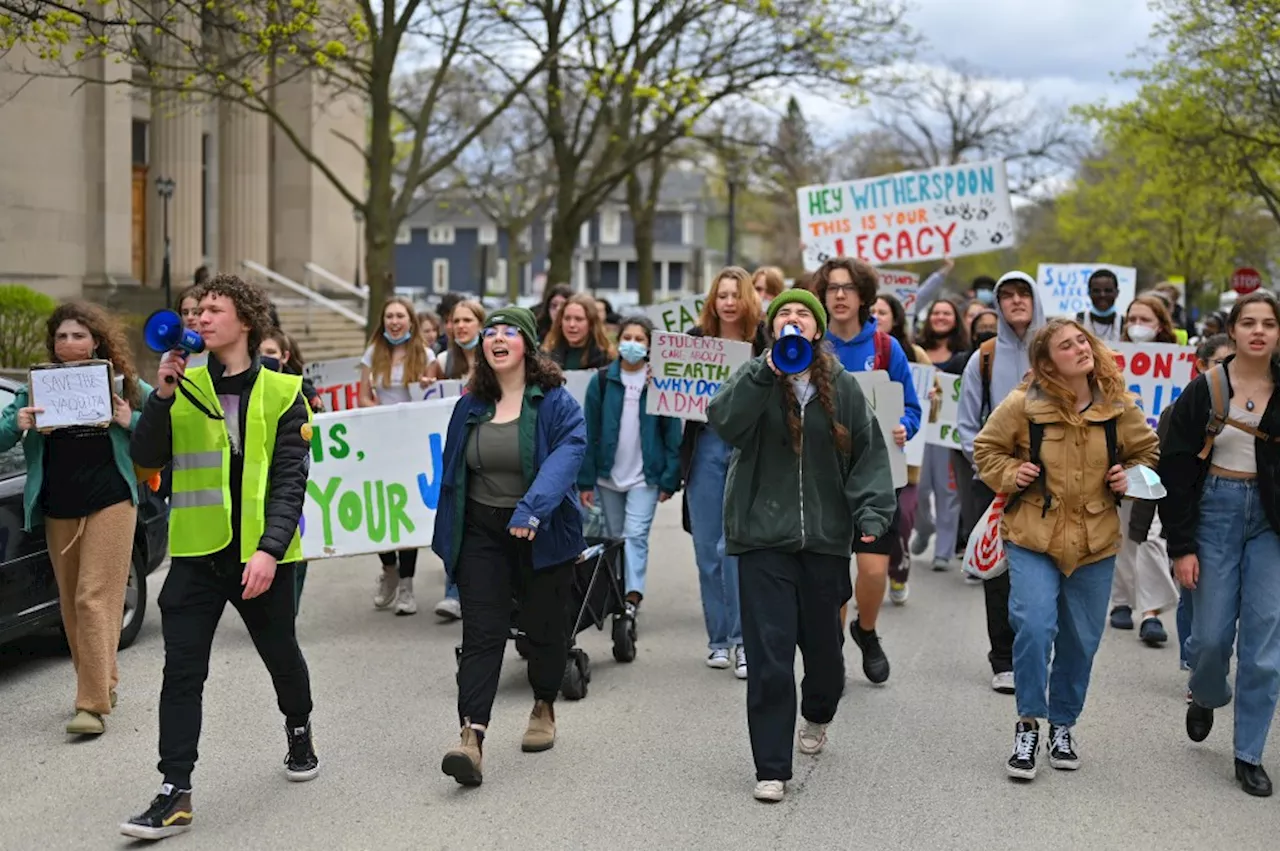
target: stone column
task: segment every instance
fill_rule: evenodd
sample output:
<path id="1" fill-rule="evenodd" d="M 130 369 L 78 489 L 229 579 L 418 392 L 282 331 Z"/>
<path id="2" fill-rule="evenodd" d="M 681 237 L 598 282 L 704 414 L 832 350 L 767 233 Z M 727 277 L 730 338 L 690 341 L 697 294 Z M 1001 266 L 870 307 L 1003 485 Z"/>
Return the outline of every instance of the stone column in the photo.
<path id="1" fill-rule="evenodd" d="M 99 57 L 81 62 L 87 78 L 103 81 L 101 85 L 87 83 L 83 89 L 86 134 L 85 157 L 85 283 L 96 284 L 112 281 L 122 284 L 132 280 L 132 180 L 131 131 L 132 116 L 129 89 L 117 83 L 128 78 L 131 72 L 130 65 Z"/>
<path id="2" fill-rule="evenodd" d="M 251 260 L 266 266 L 271 262 L 269 251 L 269 195 L 270 191 L 268 153 L 269 126 L 267 117 L 237 104 L 223 102 L 219 108 L 218 179 L 218 270 L 242 274 L 241 261 Z"/>

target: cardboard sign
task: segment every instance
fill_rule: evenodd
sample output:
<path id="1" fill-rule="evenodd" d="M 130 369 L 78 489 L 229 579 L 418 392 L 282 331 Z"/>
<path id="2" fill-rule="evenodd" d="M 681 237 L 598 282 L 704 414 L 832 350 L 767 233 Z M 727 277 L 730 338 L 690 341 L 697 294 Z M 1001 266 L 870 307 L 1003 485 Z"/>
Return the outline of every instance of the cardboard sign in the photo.
<path id="1" fill-rule="evenodd" d="M 956 426 L 958 418 L 958 409 L 961 392 L 962 375 L 938 372 L 936 376 L 941 385 L 941 403 L 936 417 L 931 419 L 922 429 L 926 434 L 925 440 L 927 444 L 938 445 L 953 449 L 961 449 L 961 440 Z"/>
<path id="2" fill-rule="evenodd" d="M 29 373 L 30 405 L 45 410 L 35 415 L 36 429 L 42 431 L 72 426 L 109 427 L 114 414 L 112 371 L 110 362 L 102 359 L 64 364 L 41 364 L 32 366 Z"/>
<path id="3" fill-rule="evenodd" d="M 1198 373 L 1195 364 L 1195 348 L 1170 344 L 1113 343 L 1109 346 L 1116 351 L 1116 360 L 1124 375 L 1126 385 L 1131 392 L 1135 393 L 1151 427 L 1155 428 L 1162 410 L 1174 403 L 1183 390 Z"/>
<path id="4" fill-rule="evenodd" d="M 684 299 L 646 307 L 644 311 L 653 324 L 656 330 L 686 334 L 694 327 L 699 324 L 701 311 L 705 302 L 705 296 L 690 296 Z"/>
<path id="5" fill-rule="evenodd" d="M 892 295 L 901 303 L 909 323 L 915 315 L 920 287 L 919 276 L 913 273 L 898 270 L 880 269 L 879 274 L 879 292 Z"/>
<path id="6" fill-rule="evenodd" d="M 1037 271 L 1038 297 L 1042 302 L 1046 317 L 1075 317 L 1077 313 L 1086 311 L 1092 306 L 1088 294 L 1088 279 L 1095 270 L 1102 268 L 1108 269 L 1116 275 L 1119 291 L 1115 303 L 1116 309 L 1123 313 L 1135 297 L 1136 285 L 1136 268 L 1103 263 L 1089 264 L 1072 263 L 1068 264 L 1040 264 Z"/>
<path id="7" fill-rule="evenodd" d="M 653 334 L 650 350 L 651 379 L 646 397 L 646 413 L 669 416 L 688 420 L 706 422 L 706 406 L 725 381 L 752 357 L 752 347 L 748 343 L 712 337 L 694 337 L 686 334 L 658 331 Z"/>
<path id="8" fill-rule="evenodd" d="M 905 487 L 908 478 L 906 450 L 898 448 L 893 437 L 893 430 L 900 425 L 905 408 L 903 386 L 890 379 L 887 371 L 878 370 L 851 373 L 858 381 L 874 412 L 881 429 L 889 458 L 894 489 Z"/>
<path id="9" fill-rule="evenodd" d="M 1006 169 L 1002 161 L 984 161 L 865 179 L 801 187 L 797 194 L 805 268 L 814 269 L 833 256 L 858 257 L 873 265 L 919 262 L 1006 249 L 1015 246 L 1015 221 L 1007 186 Z"/>
<path id="10" fill-rule="evenodd" d="M 443 399 L 455 399 L 465 394 L 467 382 L 454 379 L 437 380 L 422 390 L 422 399 L 425 401 Z"/>
<path id="11" fill-rule="evenodd" d="M 928 395 L 934 384 L 937 369 L 931 364 L 910 363 L 910 368 L 912 375 L 914 388 L 924 414 L 920 427 L 916 433 L 906 444 L 906 459 L 909 466 L 921 466 L 923 461 L 924 448 L 926 441 L 928 415 L 932 407 L 928 400 Z"/>
<path id="12" fill-rule="evenodd" d="M 303 555 L 310 560 L 430 546 L 434 519 L 439 500 L 445 436 L 456 398 L 319 414 L 313 420 L 311 463 L 302 523 Z"/>
<path id="13" fill-rule="evenodd" d="M 303 369 L 303 376 L 312 382 L 324 403 L 326 412 L 340 411 L 356 409 L 359 405 L 360 357 L 350 357 L 307 363 Z"/>
<path id="14" fill-rule="evenodd" d="M 581 406 L 585 407 L 586 394 L 591 382 L 598 379 L 599 372 L 596 368 L 586 370 L 565 370 L 564 375 L 566 380 L 565 388 Z"/>

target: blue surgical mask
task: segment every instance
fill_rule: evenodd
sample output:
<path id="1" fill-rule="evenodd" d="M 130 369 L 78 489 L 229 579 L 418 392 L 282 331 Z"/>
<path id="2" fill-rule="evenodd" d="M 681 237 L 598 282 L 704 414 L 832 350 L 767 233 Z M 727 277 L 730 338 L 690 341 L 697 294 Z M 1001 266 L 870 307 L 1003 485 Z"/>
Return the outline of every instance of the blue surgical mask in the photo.
<path id="1" fill-rule="evenodd" d="M 412 333 L 406 333 L 400 337 L 392 337 L 389 332 L 384 330 L 383 333 L 384 339 L 393 346 L 403 345 L 412 339 Z"/>
<path id="2" fill-rule="evenodd" d="M 480 340 L 480 336 L 477 335 L 470 340 L 466 342 L 459 340 L 456 341 L 461 349 L 468 351 L 475 349 Z"/>
<path id="3" fill-rule="evenodd" d="M 646 344 L 631 340 L 627 340 L 619 343 L 618 348 L 619 355 L 629 364 L 634 365 L 643 361 L 648 356 L 648 348 Z"/>
<path id="4" fill-rule="evenodd" d="M 1090 309 L 1090 314 L 1095 317 L 1100 318 L 1109 318 L 1115 316 L 1116 312 L 1116 308 L 1113 302 L 1111 307 L 1105 310 L 1101 310 L 1091 304 Z"/>
<path id="5" fill-rule="evenodd" d="M 975 297 L 979 303 L 985 306 L 988 306 L 993 304 L 995 300 L 994 290 L 982 288 L 975 291 Z"/>

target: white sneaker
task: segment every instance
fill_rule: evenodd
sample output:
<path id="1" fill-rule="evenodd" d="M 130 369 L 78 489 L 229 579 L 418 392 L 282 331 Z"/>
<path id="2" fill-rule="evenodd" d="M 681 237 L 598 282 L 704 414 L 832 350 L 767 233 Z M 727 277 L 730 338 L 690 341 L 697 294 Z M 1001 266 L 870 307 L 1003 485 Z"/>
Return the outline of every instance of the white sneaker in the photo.
<path id="1" fill-rule="evenodd" d="M 935 557 L 932 564 L 933 571 L 938 572 L 943 572 L 949 570 L 951 565 L 951 560 L 946 558 Z"/>
<path id="2" fill-rule="evenodd" d="M 373 600 L 374 608 L 382 610 L 389 608 L 396 600 L 399 582 L 398 569 L 394 567 L 384 567 L 377 581 L 376 590 Z"/>
<path id="3" fill-rule="evenodd" d="M 411 578 L 406 578 L 399 581 L 395 602 L 394 610 L 396 615 L 414 615 L 418 611 Z"/>
<path id="4" fill-rule="evenodd" d="M 995 691 L 1004 694 L 1015 694 L 1015 681 L 1013 672 L 1008 671 L 995 674 L 991 682 L 991 688 Z"/>
<path id="5" fill-rule="evenodd" d="M 820 724 L 804 720 L 798 735 L 798 749 L 802 754 L 813 755 L 820 753 L 826 744 L 826 737 L 827 724 Z"/>
<path id="6" fill-rule="evenodd" d="M 748 673 L 745 649 L 740 645 L 735 648 L 735 659 L 734 672 L 736 677 L 741 680 L 747 679 Z"/>
<path id="7" fill-rule="evenodd" d="M 457 599 L 446 597 L 434 606 L 434 613 L 442 618 L 453 621 L 458 620 L 462 618 L 461 602 Z"/>
<path id="8" fill-rule="evenodd" d="M 907 602 L 909 595 L 909 590 L 908 583 L 904 582 L 901 583 L 890 581 L 889 586 L 889 598 L 892 604 L 900 606 Z"/>
<path id="9" fill-rule="evenodd" d="M 726 669 L 731 667 L 731 663 L 729 650 L 724 648 L 711 650 L 706 660 L 706 665 L 711 668 L 718 669 Z"/>
<path id="10" fill-rule="evenodd" d="M 785 793 L 785 785 L 784 781 L 776 780 L 767 780 L 757 782 L 752 796 L 757 800 L 764 802 L 779 802 L 783 800 Z"/>

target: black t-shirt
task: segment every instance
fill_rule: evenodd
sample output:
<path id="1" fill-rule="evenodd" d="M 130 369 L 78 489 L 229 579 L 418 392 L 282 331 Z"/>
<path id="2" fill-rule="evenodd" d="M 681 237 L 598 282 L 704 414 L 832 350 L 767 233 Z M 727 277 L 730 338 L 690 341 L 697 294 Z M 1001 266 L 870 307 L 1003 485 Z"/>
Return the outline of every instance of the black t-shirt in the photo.
<path id="1" fill-rule="evenodd" d="M 244 463 L 243 438 L 246 411 L 242 410 L 242 400 L 246 403 L 256 372 L 250 370 L 231 376 L 220 376 L 213 381 L 215 392 L 225 417 L 225 423 L 231 448 L 230 459 L 229 484 L 231 504 L 232 541 L 224 552 L 238 563 L 240 559 L 240 547 L 239 543 Z"/>
<path id="2" fill-rule="evenodd" d="M 110 436 L 106 427 L 72 426 L 51 431 L 45 438 L 45 457 L 41 507 L 45 516 L 57 519 L 77 519 L 132 498 L 128 482 L 122 476 L 116 463 Z"/>

